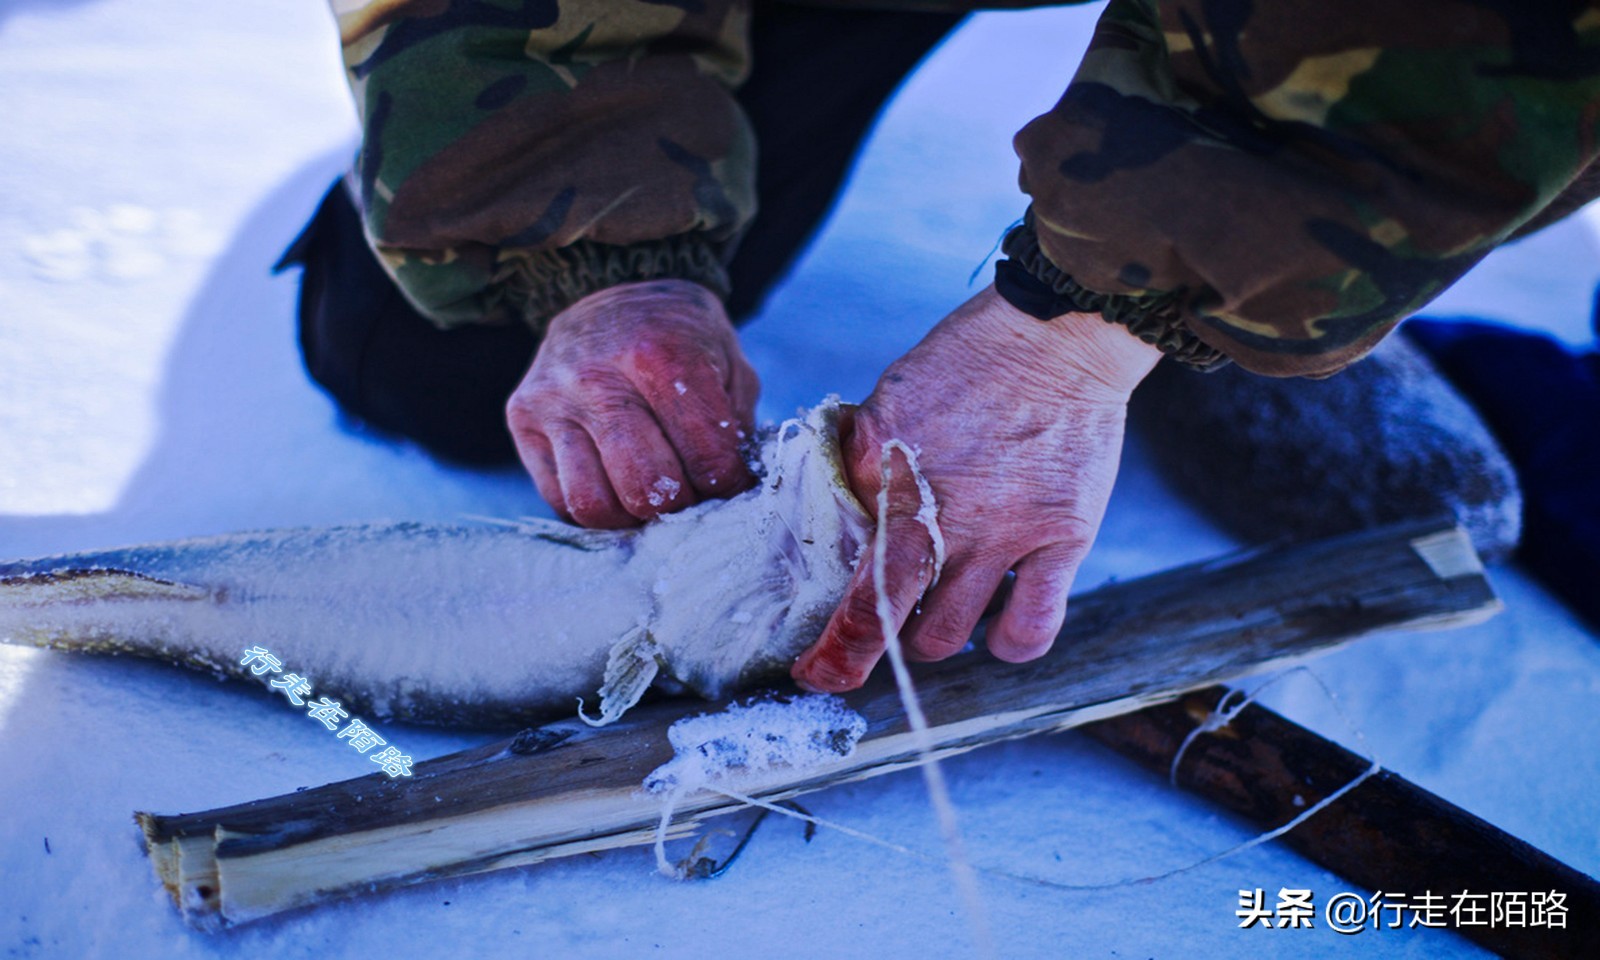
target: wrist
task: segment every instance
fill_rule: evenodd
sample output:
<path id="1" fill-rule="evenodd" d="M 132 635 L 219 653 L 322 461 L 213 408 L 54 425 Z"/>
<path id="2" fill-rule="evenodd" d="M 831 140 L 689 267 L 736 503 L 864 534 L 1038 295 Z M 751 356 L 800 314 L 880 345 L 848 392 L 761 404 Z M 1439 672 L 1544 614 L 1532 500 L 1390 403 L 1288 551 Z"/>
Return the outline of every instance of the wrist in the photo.
<path id="1" fill-rule="evenodd" d="M 1013 306 L 991 286 L 974 298 L 973 306 L 983 314 L 993 333 L 1006 366 L 1067 392 L 1080 393 L 1090 383 L 1124 401 L 1163 357 L 1161 349 L 1134 336 L 1127 328 L 1105 322 L 1097 313 L 1067 312 L 1044 322 Z"/>
<path id="2" fill-rule="evenodd" d="M 1048 257 L 1034 228 L 1033 211 L 1030 207 L 1022 223 L 1006 235 L 1002 248 L 1007 258 L 996 263 L 995 282 L 1000 296 L 1027 315 L 1046 322 L 1069 313 L 1099 314 L 1106 322 L 1122 326 L 1135 337 L 1158 348 L 1178 362 L 1202 370 L 1211 370 L 1229 362 L 1226 356 L 1200 339 L 1189 327 L 1184 318 L 1184 290 L 1110 294 L 1088 289 Z"/>
<path id="3" fill-rule="evenodd" d="M 503 284 L 506 296 L 520 307 L 524 320 L 541 334 L 550 320 L 579 303 L 611 289 L 645 286 L 655 282 L 689 283 L 709 291 L 718 301 L 727 294 L 729 281 L 722 261 L 723 247 L 697 232 L 651 241 L 616 246 L 584 240 L 557 249 L 521 251 L 507 259 Z"/>
<path id="4" fill-rule="evenodd" d="M 550 320 L 549 328 L 554 334 L 573 324 L 583 324 L 587 318 L 613 318 L 630 317 L 657 322 L 672 319 L 703 321 L 707 318 L 713 318 L 731 329 L 720 298 L 716 292 L 695 281 L 672 278 L 619 283 L 595 290 L 583 296 Z"/>
<path id="5" fill-rule="evenodd" d="M 697 281 L 677 278 L 659 278 L 647 280 L 621 282 L 604 286 L 585 294 L 569 307 L 600 307 L 609 308 L 642 304 L 704 311 L 721 309 L 721 300 L 716 291 Z"/>

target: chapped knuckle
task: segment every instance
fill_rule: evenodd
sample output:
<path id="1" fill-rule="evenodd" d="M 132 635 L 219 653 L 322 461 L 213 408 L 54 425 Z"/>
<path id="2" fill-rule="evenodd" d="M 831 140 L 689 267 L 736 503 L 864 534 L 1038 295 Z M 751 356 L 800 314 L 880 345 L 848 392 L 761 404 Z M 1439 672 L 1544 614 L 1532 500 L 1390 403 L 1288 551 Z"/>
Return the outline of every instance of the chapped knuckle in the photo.
<path id="1" fill-rule="evenodd" d="M 636 401 L 635 397 L 636 391 L 629 379 L 618 370 L 613 363 L 590 363 L 571 370 L 570 384 L 563 394 L 570 400 L 571 409 L 587 411 L 610 408 Z"/>
<path id="2" fill-rule="evenodd" d="M 1061 582 L 1069 586 L 1089 553 L 1089 542 L 1079 541 L 1060 550 L 1045 563 L 1041 564 L 1037 574 L 1048 581 Z"/>
<path id="3" fill-rule="evenodd" d="M 998 581 L 1005 570 L 1009 569 L 1018 556 L 1018 549 L 1014 540 L 986 538 L 978 541 L 967 540 L 964 544 L 965 549 L 959 559 L 960 567 L 956 566 L 957 561 L 952 560 L 947 566 L 945 576 L 950 580 L 960 570 L 981 570 L 995 572 L 991 580 Z"/>
<path id="4" fill-rule="evenodd" d="M 648 421 L 648 408 L 633 397 L 611 397 L 594 405 L 588 412 L 590 428 L 596 442 L 603 446 L 616 446 L 631 449 L 637 446 L 641 438 L 640 432 Z"/>
<path id="5" fill-rule="evenodd" d="M 595 444 L 602 455 L 615 452 L 632 453 L 639 447 L 638 429 L 625 421 L 602 421 L 594 425 L 592 433 Z"/>
<path id="6" fill-rule="evenodd" d="M 559 384 L 548 384 L 537 391 L 546 404 L 566 416 L 581 416 L 589 411 L 627 401 L 635 393 L 634 384 L 609 360 L 602 362 L 581 363 L 561 371 Z"/>
<path id="7" fill-rule="evenodd" d="M 644 337 L 630 344 L 624 351 L 624 361 L 641 374 L 656 378 L 674 378 L 682 375 L 688 368 L 689 358 L 694 351 L 675 339 Z"/>
<path id="8" fill-rule="evenodd" d="M 1063 563 L 1074 564 L 1082 557 L 1097 534 L 1098 524 L 1076 515 L 1067 515 L 1056 518 L 1050 525 L 1051 538 L 1057 546 L 1054 552 Z"/>
<path id="9" fill-rule="evenodd" d="M 1064 619 L 1065 605 L 1049 597 L 1034 597 L 1020 598 L 1014 594 L 1010 603 L 1012 620 L 1018 630 L 1031 636 L 1040 636 L 1053 633 L 1057 625 Z"/>
<path id="10" fill-rule="evenodd" d="M 515 433 L 520 434 L 542 433 L 541 424 L 546 406 L 540 395 L 519 392 L 511 395 L 506 402 L 504 412 L 508 427 Z"/>

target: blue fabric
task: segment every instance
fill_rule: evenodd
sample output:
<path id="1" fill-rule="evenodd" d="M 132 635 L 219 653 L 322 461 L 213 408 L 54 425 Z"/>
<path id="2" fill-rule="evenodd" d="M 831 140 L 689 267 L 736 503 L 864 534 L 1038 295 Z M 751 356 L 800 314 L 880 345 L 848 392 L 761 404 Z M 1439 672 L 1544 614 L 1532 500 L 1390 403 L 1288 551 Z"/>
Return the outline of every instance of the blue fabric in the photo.
<path id="1" fill-rule="evenodd" d="M 1592 349 L 1578 354 L 1548 336 L 1481 321 L 1412 319 L 1401 328 L 1475 406 L 1492 429 L 1517 470 L 1524 494 L 1524 539 L 1516 558 L 1594 627 L 1600 630 L 1600 356 Z M 1594 319 L 1600 336 L 1600 318 Z"/>

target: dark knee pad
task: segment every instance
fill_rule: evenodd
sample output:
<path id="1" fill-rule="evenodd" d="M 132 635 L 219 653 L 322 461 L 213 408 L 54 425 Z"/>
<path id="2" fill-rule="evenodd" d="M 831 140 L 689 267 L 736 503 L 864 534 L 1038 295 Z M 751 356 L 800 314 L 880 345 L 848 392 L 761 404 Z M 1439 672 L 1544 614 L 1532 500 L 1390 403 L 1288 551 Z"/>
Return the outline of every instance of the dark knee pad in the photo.
<path id="1" fill-rule="evenodd" d="M 1489 423 L 1515 465 L 1525 493 L 1525 537 L 1517 558 L 1594 626 L 1600 628 L 1600 476 L 1600 357 L 1593 353 L 1576 354 L 1547 335 L 1480 321 L 1410 320 L 1401 328 L 1432 357 Z"/>
<path id="2" fill-rule="evenodd" d="M 359 214 L 341 182 L 335 182 L 311 220 L 277 265 L 278 271 L 297 264 L 303 267 L 299 303 L 299 343 L 307 371 L 346 412 L 378 429 L 408 437 L 439 457 L 464 463 L 487 465 L 515 462 L 516 452 L 505 423 L 504 404 L 531 362 L 538 342 L 529 328 L 513 325 L 439 329 L 411 306 L 379 264 L 365 239 Z"/>
<path id="3" fill-rule="evenodd" d="M 1452 514 L 1467 528 L 1480 552 L 1498 557 L 1514 549 L 1520 533 L 1522 493 L 1510 461 L 1477 415 L 1415 348 L 1392 336 L 1368 357 L 1334 377 L 1319 381 L 1262 377 L 1232 366 L 1206 375 L 1163 362 L 1134 393 L 1129 419 L 1147 440 L 1164 473 L 1224 525 L 1249 540 L 1321 537 L 1424 517 Z"/>

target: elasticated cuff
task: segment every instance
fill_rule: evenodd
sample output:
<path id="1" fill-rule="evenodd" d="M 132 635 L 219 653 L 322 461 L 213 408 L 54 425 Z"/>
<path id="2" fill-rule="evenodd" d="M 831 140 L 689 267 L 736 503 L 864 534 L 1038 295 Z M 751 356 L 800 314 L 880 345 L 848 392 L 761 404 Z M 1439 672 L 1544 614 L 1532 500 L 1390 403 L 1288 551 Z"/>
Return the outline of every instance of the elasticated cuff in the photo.
<path id="1" fill-rule="evenodd" d="M 1146 295 L 1106 294 L 1088 290 L 1050 261 L 1039 244 L 1030 207 L 1022 224 L 1009 232 L 1001 249 L 1010 259 L 996 265 L 996 288 L 1003 298 L 1021 310 L 1044 320 L 1070 312 L 1099 313 L 1107 322 L 1122 325 L 1142 341 L 1151 344 L 1176 361 L 1200 370 L 1215 370 L 1230 362 L 1225 354 L 1203 342 L 1191 332 L 1181 315 L 1182 290 Z"/>
<path id="2" fill-rule="evenodd" d="M 693 233 L 624 246 L 582 241 L 554 250 L 536 250 L 507 260 L 507 273 L 499 279 L 511 305 L 517 306 L 526 321 L 541 337 L 550 319 L 586 295 L 619 284 L 660 279 L 679 279 L 697 282 L 725 300 L 729 292 L 729 279 L 723 259 L 724 244 L 715 242 L 703 234 Z"/>

